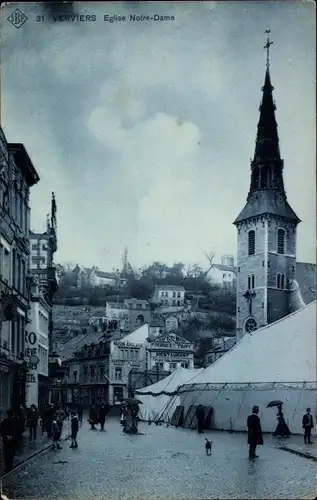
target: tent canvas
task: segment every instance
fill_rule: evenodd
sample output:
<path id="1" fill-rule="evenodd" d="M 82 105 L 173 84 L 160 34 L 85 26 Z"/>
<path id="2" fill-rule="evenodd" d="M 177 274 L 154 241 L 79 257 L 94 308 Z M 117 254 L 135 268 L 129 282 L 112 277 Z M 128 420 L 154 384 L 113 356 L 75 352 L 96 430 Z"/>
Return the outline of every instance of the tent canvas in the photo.
<path id="1" fill-rule="evenodd" d="M 175 399 L 175 394 L 180 386 L 195 377 L 203 369 L 195 369 L 191 370 L 180 367 L 168 376 L 156 383 L 144 388 L 136 390 L 135 393 L 136 397 L 143 403 L 140 407 L 140 411 L 139 415 L 142 420 L 154 420 L 159 418 L 164 412 L 171 399 Z"/>
<path id="2" fill-rule="evenodd" d="M 220 429 L 245 430 L 247 417 L 255 403 L 259 406 L 263 431 L 274 432 L 277 422 L 275 409 L 265 409 L 269 401 L 279 399 L 284 401 L 284 415 L 293 433 L 302 433 L 301 419 L 307 407 L 311 407 L 314 415 L 316 407 L 316 301 L 282 319 L 246 336 L 226 354 L 179 389 L 179 404 L 183 405 L 186 413 L 190 405 L 200 404 L 214 407 L 214 427 Z"/>
<path id="3" fill-rule="evenodd" d="M 241 341 L 214 363 L 198 374 L 190 383 L 194 384 L 219 383 L 294 382 L 316 382 L 316 301 L 282 319 L 244 336 Z"/>

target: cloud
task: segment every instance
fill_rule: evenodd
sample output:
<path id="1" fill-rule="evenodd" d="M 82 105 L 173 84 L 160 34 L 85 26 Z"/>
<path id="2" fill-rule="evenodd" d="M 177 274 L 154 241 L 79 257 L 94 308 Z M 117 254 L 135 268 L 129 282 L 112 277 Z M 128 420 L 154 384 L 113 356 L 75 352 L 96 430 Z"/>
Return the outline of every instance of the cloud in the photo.
<path id="1" fill-rule="evenodd" d="M 204 262 L 204 249 L 213 248 L 219 253 L 236 253 L 236 232 L 231 223 L 244 205 L 249 185 L 249 159 L 253 152 L 264 71 L 265 55 L 261 53 L 265 37 L 263 31 L 270 26 L 274 35 L 272 70 L 282 155 L 285 160 L 284 176 L 289 201 L 303 221 L 299 230 L 298 251 L 300 260 L 315 260 L 315 188 L 311 180 L 314 175 L 315 128 L 313 76 L 315 69 L 312 17 L 304 4 L 293 8 L 287 3 L 250 3 L 241 8 L 239 2 L 162 3 L 141 2 L 131 3 L 84 4 L 87 12 L 96 14 L 96 23 L 35 23 L 35 16 L 44 12 L 36 3 L 20 5 L 30 19 L 18 33 L 8 22 L 3 28 L 2 61 L 2 122 L 9 140 L 24 143 L 41 177 L 32 194 L 32 226 L 43 228 L 52 190 L 56 190 L 58 208 L 59 260 L 77 260 L 87 266 L 97 263 L 106 269 L 119 266 L 124 245 L 128 244 L 132 264 L 141 265 L 156 260 L 180 260 Z M 105 10 L 110 14 L 151 13 L 174 16 L 176 21 L 156 23 L 103 23 Z"/>

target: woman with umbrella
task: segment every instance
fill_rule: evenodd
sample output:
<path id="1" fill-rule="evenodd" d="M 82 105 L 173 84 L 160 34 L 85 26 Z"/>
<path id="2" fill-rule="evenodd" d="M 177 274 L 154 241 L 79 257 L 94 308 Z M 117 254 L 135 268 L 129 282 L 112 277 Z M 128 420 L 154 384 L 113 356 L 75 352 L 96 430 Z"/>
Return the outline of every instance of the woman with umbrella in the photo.
<path id="1" fill-rule="evenodd" d="M 283 402 L 281 401 L 273 401 L 268 404 L 268 407 L 272 407 L 276 406 L 278 409 L 277 417 L 278 421 L 278 424 L 275 431 L 274 430 L 273 436 L 284 437 L 290 437 L 291 433 L 285 421 L 284 416 L 282 409 Z"/>

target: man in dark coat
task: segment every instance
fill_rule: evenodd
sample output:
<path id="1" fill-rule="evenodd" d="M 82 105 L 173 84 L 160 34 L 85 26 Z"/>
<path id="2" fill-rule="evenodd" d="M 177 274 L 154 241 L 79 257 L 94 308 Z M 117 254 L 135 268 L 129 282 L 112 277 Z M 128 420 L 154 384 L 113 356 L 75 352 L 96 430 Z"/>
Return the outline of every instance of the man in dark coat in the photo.
<path id="1" fill-rule="evenodd" d="M 97 411 L 95 407 L 95 405 L 92 405 L 89 411 L 89 422 L 91 426 L 92 431 L 93 430 L 95 429 L 95 426 L 98 422 L 98 415 Z"/>
<path id="2" fill-rule="evenodd" d="M 199 404 L 196 409 L 197 427 L 198 433 L 202 433 L 203 431 L 203 426 L 205 418 L 205 416 L 204 407 L 200 404 Z"/>
<path id="3" fill-rule="evenodd" d="M 32 404 L 28 414 L 29 439 L 32 440 L 36 440 L 37 427 L 38 423 L 38 417 L 39 419 L 38 412 L 36 406 Z"/>
<path id="4" fill-rule="evenodd" d="M 258 416 L 259 410 L 259 406 L 254 406 L 252 410 L 252 414 L 248 416 L 247 422 L 248 432 L 249 455 L 249 459 L 259 458 L 257 457 L 259 456 L 255 454 L 257 445 L 263 445 L 263 438 L 260 420 Z"/>
<path id="5" fill-rule="evenodd" d="M 311 409 L 307 407 L 306 412 L 306 413 L 303 417 L 302 421 L 302 425 L 304 429 L 304 443 L 307 444 L 314 444 L 311 440 L 311 431 L 313 427 L 313 418 L 311 414 Z"/>
<path id="6" fill-rule="evenodd" d="M 5 467 L 7 472 L 11 470 L 13 466 L 14 458 L 16 452 L 17 438 L 17 426 L 16 421 L 13 416 L 13 410 L 7 410 L 7 418 L 4 419 L 1 424 L 1 434 L 3 445 L 3 451 Z"/>

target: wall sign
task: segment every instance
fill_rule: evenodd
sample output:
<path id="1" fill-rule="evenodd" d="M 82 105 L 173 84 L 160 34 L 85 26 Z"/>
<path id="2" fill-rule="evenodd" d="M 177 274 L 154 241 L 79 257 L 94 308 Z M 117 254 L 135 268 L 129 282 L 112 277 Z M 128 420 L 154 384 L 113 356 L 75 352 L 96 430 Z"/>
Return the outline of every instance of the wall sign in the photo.
<path id="1" fill-rule="evenodd" d="M 32 345 L 35 345 L 37 342 L 37 337 L 35 333 L 33 332 L 27 332 L 26 330 L 25 335 L 25 343 Z"/>

